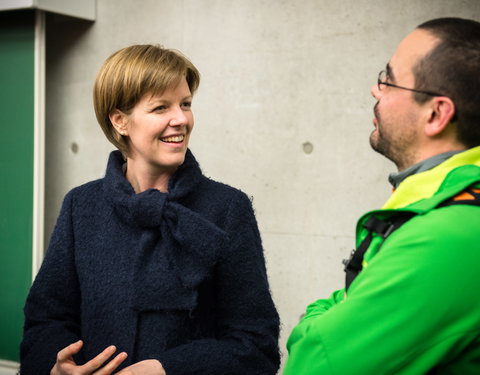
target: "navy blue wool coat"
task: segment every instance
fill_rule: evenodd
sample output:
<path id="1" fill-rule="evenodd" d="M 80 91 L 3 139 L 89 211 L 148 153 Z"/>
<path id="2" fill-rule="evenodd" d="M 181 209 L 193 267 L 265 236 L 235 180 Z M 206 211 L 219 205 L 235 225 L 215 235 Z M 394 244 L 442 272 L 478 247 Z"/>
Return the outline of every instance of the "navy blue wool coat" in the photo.
<path id="1" fill-rule="evenodd" d="M 110 156 L 105 177 L 74 189 L 66 195 L 44 262 L 26 300 L 24 336 L 21 346 L 21 375 L 47 375 L 55 363 L 57 351 L 81 338 L 85 346 L 75 360 L 80 364 L 94 357 L 109 345 L 116 345 L 119 351 L 126 351 L 130 355 L 121 368 L 144 359 L 159 359 L 168 375 L 207 374 L 275 374 L 279 366 L 278 334 L 279 318 L 270 295 L 261 241 L 250 201 L 245 194 L 229 186 L 212 181 L 204 176 L 189 150 L 184 163 L 170 179 L 168 194 L 152 189 L 136 194 L 123 175 L 121 153 L 115 150 Z"/>

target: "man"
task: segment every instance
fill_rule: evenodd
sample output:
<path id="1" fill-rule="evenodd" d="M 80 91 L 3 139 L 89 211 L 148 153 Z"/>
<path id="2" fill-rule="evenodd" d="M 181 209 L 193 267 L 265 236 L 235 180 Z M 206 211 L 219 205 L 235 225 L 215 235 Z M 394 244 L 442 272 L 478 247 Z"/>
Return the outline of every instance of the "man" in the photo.
<path id="1" fill-rule="evenodd" d="M 357 224 L 357 249 L 347 266 L 347 286 L 327 299 L 319 300 L 308 307 L 306 315 L 293 331 L 287 343 L 289 355 L 283 375 L 332 374 L 354 374 L 367 375 L 390 374 L 480 374 L 480 197 L 480 22 L 455 18 L 428 20 L 403 40 L 370 92 L 376 100 L 374 124 L 375 128 L 370 137 L 371 146 L 396 164 L 399 172 L 390 176 L 395 191 L 381 210 L 366 213 Z"/>

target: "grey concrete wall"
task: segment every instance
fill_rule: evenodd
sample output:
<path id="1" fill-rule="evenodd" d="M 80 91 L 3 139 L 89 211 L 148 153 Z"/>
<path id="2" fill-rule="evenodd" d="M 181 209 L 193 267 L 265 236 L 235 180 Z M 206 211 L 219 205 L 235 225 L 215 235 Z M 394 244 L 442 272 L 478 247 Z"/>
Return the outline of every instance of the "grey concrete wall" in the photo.
<path id="1" fill-rule="evenodd" d="M 203 79 L 193 107 L 197 121 L 190 145 L 206 175 L 239 188 L 252 196 L 264 244 L 272 292 L 282 320 L 281 345 L 284 351 L 286 338 L 309 302 L 328 295 L 343 284 L 343 269 L 341 262 L 353 247 L 356 220 L 363 212 L 380 206 L 391 192 L 386 177 L 394 166 L 369 149 L 368 138 L 372 128 L 372 109 L 374 102 L 368 91 L 401 39 L 418 24 L 428 19 L 443 16 L 460 16 L 480 20 L 480 0 L 296 0 L 98 0 L 97 20 L 93 25 L 56 16 L 48 18 L 46 230 L 49 237 L 63 197 L 70 188 L 103 175 L 108 154 L 112 148 L 97 125 L 91 103 L 92 82 L 103 60 L 117 49 L 135 43 L 157 43 L 181 50 L 198 66 Z"/>

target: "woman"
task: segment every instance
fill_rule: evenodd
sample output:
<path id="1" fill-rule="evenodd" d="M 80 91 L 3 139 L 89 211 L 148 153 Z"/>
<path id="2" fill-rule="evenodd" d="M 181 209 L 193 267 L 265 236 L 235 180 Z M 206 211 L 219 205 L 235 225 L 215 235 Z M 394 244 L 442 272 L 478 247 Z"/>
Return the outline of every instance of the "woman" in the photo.
<path id="1" fill-rule="evenodd" d="M 104 178 L 73 189 L 65 198 L 44 262 L 28 296 L 25 308 L 25 326 L 21 352 L 21 374 L 157 374 L 275 374 L 279 366 L 278 339 L 279 319 L 270 295 L 261 242 L 250 201 L 241 191 L 205 178 L 187 146 L 194 122 L 191 109 L 192 97 L 199 84 L 199 73 L 190 61 L 177 52 L 150 45 L 137 45 L 120 50 L 107 59 L 97 77 L 94 89 L 94 105 L 98 121 L 107 137 L 119 150 L 111 153 Z"/>

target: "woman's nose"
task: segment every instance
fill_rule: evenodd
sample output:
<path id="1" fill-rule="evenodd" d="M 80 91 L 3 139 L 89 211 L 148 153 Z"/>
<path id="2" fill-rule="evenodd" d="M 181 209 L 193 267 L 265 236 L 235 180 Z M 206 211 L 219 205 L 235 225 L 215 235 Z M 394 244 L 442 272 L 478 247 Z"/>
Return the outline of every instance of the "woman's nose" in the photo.
<path id="1" fill-rule="evenodd" d="M 172 114 L 172 116 L 169 123 L 170 126 L 179 126 L 187 124 L 188 120 L 186 115 L 180 106 L 179 108 L 176 108 Z"/>

